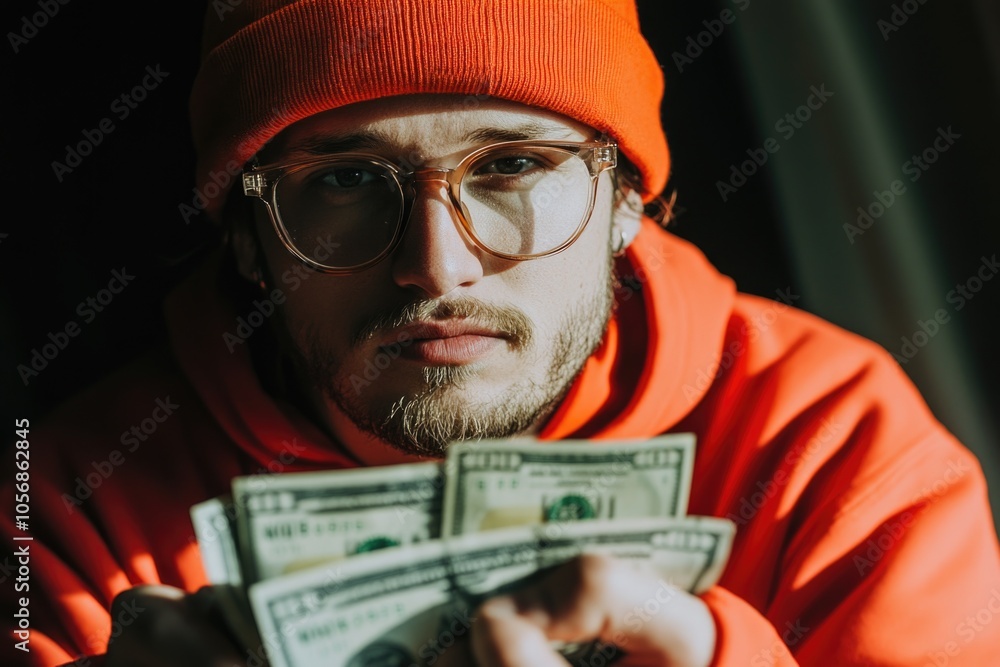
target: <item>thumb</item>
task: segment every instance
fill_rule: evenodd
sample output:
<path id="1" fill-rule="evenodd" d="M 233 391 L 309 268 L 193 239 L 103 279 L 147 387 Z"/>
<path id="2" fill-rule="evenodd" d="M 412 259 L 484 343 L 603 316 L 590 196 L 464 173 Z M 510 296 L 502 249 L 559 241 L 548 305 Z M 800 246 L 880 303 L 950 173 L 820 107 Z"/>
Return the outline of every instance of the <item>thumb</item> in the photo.
<path id="1" fill-rule="evenodd" d="M 527 609 L 523 616 L 513 596 L 499 596 L 489 600 L 480 607 L 471 635 L 472 647 L 477 666 L 486 667 L 565 667 L 569 664 L 551 648 L 550 642 L 544 631 L 547 624 L 537 608 Z"/>

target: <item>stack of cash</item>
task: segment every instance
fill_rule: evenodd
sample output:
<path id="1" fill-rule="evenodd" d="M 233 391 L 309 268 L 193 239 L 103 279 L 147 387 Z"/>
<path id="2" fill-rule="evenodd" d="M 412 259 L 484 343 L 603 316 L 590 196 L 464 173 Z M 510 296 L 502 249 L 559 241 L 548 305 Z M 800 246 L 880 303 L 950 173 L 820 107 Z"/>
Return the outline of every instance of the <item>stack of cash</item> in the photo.
<path id="1" fill-rule="evenodd" d="M 272 667 L 295 667 L 318 664 L 349 667 L 430 665 L 471 627 L 477 606 L 490 596 L 516 589 L 548 569 L 586 553 L 607 554 L 651 567 L 665 585 L 699 594 L 714 584 L 722 574 L 736 528 L 728 519 L 686 516 L 696 440 L 692 434 L 672 434 L 644 441 L 540 441 L 525 439 L 452 444 L 444 461 L 358 469 L 248 476 L 233 479 L 231 495 L 198 504 L 190 510 L 206 571 L 217 590 L 232 630 L 251 652 L 258 646 Z M 582 663 L 601 646 L 557 646 L 572 663 Z"/>

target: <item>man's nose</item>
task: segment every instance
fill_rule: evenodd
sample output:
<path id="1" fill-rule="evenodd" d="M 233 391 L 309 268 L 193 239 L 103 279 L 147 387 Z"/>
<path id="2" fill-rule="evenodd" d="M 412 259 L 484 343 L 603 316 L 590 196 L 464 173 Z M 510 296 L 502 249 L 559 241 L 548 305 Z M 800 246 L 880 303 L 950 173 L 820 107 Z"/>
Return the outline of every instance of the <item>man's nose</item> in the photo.
<path id="1" fill-rule="evenodd" d="M 471 285 L 483 277 L 482 251 L 466 236 L 460 217 L 448 194 L 448 186 L 445 181 L 431 178 L 413 182 L 415 190 L 403 236 L 391 259 L 394 282 L 402 287 L 417 290 L 426 298 L 435 298 L 445 295 L 457 287 Z"/>

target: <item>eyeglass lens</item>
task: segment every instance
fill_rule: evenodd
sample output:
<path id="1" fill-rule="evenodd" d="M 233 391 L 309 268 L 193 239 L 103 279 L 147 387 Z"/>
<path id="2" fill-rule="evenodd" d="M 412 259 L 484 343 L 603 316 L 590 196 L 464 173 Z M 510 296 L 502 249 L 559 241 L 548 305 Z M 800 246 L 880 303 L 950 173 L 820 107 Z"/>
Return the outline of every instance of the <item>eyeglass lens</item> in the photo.
<path id="1" fill-rule="evenodd" d="M 460 184 L 459 197 L 463 212 L 479 243 L 492 251 L 512 255 L 540 255 L 560 246 L 574 235 L 589 211 L 593 188 L 587 163 L 571 151 L 548 147 L 519 148 L 486 153 L 467 166 Z M 333 267 L 354 267 L 377 257 L 390 246 L 405 212 L 405 196 L 390 168 L 368 160 L 334 159 L 288 172 L 274 185 L 277 214 L 293 245 L 308 258 L 318 238 L 327 240 L 323 245 L 330 254 L 321 264 Z"/>

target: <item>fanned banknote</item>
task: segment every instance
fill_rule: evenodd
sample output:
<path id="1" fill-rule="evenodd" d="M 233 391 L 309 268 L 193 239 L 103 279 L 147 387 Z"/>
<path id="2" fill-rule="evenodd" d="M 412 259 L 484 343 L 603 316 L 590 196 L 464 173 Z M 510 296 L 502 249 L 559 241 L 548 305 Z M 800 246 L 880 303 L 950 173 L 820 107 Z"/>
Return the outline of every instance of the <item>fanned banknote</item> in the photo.
<path id="1" fill-rule="evenodd" d="M 231 497 L 226 495 L 199 503 L 191 508 L 190 513 L 202 560 L 209 582 L 213 584 L 225 584 L 242 585 L 242 577 L 239 554 L 236 543 L 236 513 Z"/>
<path id="2" fill-rule="evenodd" d="M 256 584 L 250 588 L 251 603 L 272 667 L 320 666 L 431 665 L 443 650 L 471 628 L 476 607 L 487 597 L 513 589 L 547 569 L 585 553 L 601 553 L 648 564 L 661 578 L 661 585 L 697 593 L 713 585 L 721 573 L 731 547 L 735 525 L 725 519 L 692 517 L 684 518 L 577 522 L 501 529 L 489 533 L 456 537 L 367 554 Z"/>
<path id="3" fill-rule="evenodd" d="M 230 495 L 224 495 L 195 505 L 189 510 L 207 577 L 214 588 L 214 596 L 230 631 L 245 647 L 257 645 L 260 641 L 243 582 L 239 554 L 236 543 L 236 511 Z"/>
<path id="4" fill-rule="evenodd" d="M 682 516 L 687 512 L 696 440 L 692 434 L 673 434 L 646 440 L 622 441 L 567 441 L 541 442 L 527 439 L 486 441 L 453 444 L 448 450 L 446 466 L 447 474 L 442 534 L 452 536 L 518 525 L 529 525 L 553 521 Z"/>
<path id="5" fill-rule="evenodd" d="M 276 475 L 237 477 L 233 482 L 233 501 L 236 507 L 240 548 L 246 585 L 324 562 L 386 547 L 419 542 L 439 537 L 443 480 L 440 463 L 429 462 L 394 466 L 315 472 L 299 472 Z"/>
<path id="6" fill-rule="evenodd" d="M 725 519 L 686 516 L 695 448 L 694 434 L 673 434 L 642 441 L 539 441 L 528 438 L 453 444 L 445 461 L 347 470 L 250 476 L 234 479 L 232 495 L 198 504 L 190 511 L 206 569 L 233 634 L 255 655 L 265 649 L 274 667 L 320 664 L 354 667 L 433 665 L 447 645 L 472 626 L 474 609 L 489 596 L 529 582 L 548 568 L 587 552 L 600 552 L 656 569 L 664 586 L 702 593 L 722 576 L 736 526 Z M 552 644 L 573 665 L 611 664 L 622 654 L 617 647 L 598 643 Z"/>

